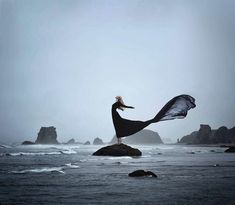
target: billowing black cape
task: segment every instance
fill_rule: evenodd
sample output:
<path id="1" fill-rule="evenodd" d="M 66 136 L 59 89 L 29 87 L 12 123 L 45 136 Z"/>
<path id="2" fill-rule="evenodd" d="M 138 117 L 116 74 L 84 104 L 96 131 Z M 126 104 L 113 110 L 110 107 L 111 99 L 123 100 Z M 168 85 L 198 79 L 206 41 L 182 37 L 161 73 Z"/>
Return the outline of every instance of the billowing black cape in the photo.
<path id="1" fill-rule="evenodd" d="M 116 109 L 121 107 L 128 108 L 132 108 L 134 107 L 127 106 L 118 101 L 112 105 L 112 116 L 114 127 L 115 127 L 116 135 L 119 138 L 128 136 L 136 133 L 148 126 L 149 124 L 161 121 L 177 119 L 181 119 L 185 117 L 186 117 L 188 111 L 192 108 L 196 107 L 194 98 L 188 95 L 179 95 L 170 100 L 158 113 L 153 119 L 146 121 L 135 121 L 122 118 L 119 114 Z"/>

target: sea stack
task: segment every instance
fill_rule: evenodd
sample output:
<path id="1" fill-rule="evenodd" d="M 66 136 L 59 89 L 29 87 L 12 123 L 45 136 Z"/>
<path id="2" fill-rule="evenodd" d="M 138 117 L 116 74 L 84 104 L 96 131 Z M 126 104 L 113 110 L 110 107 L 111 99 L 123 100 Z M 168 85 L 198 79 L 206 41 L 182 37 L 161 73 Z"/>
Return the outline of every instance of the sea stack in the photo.
<path id="1" fill-rule="evenodd" d="M 163 144 L 163 142 L 160 136 L 157 132 L 151 131 L 153 130 L 144 129 L 139 132 L 127 137 L 123 139 L 122 138 L 123 143 L 133 145 L 150 145 Z M 111 141 L 110 144 L 113 144 L 117 142 L 117 139 L 116 134 Z"/>
<path id="2" fill-rule="evenodd" d="M 38 136 L 35 142 L 37 144 L 58 144 L 57 137 L 56 128 L 52 126 L 48 127 L 41 127 L 40 132 L 39 130 Z"/>
<path id="3" fill-rule="evenodd" d="M 101 139 L 97 137 L 97 138 L 94 139 L 93 144 L 94 145 L 103 145 L 104 144 L 102 140 L 103 139 Z"/>

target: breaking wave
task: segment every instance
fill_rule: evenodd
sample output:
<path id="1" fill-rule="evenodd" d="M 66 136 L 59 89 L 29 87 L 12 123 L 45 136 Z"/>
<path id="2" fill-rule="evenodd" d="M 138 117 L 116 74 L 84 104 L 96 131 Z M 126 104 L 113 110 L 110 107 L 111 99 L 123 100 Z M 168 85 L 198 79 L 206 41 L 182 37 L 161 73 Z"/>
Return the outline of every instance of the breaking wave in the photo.
<path id="1" fill-rule="evenodd" d="M 0 144 L 0 148 L 13 148 L 11 146 Z"/>
<path id="2" fill-rule="evenodd" d="M 59 150 L 61 151 L 45 152 L 25 152 L 9 153 L 5 153 L 0 156 L 34 156 L 49 155 L 53 155 L 68 154 L 76 154 L 77 152 L 73 150 Z"/>
<path id="3" fill-rule="evenodd" d="M 43 167 L 45 168 L 31 169 L 16 171 L 11 171 L 10 173 L 18 174 L 31 173 L 37 173 L 52 172 L 56 172 L 64 174 L 65 172 L 63 171 L 63 167 L 54 167 L 48 168 L 50 167 Z"/>
<path id="4" fill-rule="evenodd" d="M 79 168 L 81 167 L 75 164 L 69 163 L 64 165 L 68 166 L 66 167 L 73 168 Z"/>
<path id="5" fill-rule="evenodd" d="M 38 168 L 22 170 L 12 171 L 10 171 L 10 173 L 17 174 L 34 173 L 41 173 L 56 172 L 60 173 L 65 174 L 65 169 L 74 169 L 79 168 L 81 167 L 75 164 L 69 163 L 67 164 L 64 165 L 66 166 L 54 167 L 48 167 Z"/>

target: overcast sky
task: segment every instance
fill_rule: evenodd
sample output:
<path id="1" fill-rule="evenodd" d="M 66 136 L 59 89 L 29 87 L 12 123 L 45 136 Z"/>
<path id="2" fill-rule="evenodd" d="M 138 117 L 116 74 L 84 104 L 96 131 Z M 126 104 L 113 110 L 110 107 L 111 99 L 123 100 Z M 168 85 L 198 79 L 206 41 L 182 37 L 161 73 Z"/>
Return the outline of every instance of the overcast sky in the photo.
<path id="1" fill-rule="evenodd" d="M 155 116 L 164 104 L 173 97 L 180 94 L 191 94 L 196 100 L 197 107 L 189 112 L 186 119 L 160 122 L 147 127 L 158 132 L 161 137 L 170 139 L 174 142 L 178 138 L 200 128 L 200 123 L 209 124 L 213 129 L 224 125 L 231 129 L 235 124 L 235 1 L 231 0 L 123 0 L 98 0 L 94 1 L 86 0 L 19 0 L 0 0 L 0 143 L 20 142 L 24 140 L 35 140 L 41 126 L 56 126 L 59 142 L 74 138 L 78 141 L 92 140 L 96 137 L 100 137 L 105 141 L 109 141 L 114 134 L 114 130 L 111 116 L 111 105 L 115 102 L 115 95 L 121 95 L 127 105 L 135 106 L 134 110 L 126 110 L 120 113 L 124 118 L 142 120 L 147 120 Z"/>

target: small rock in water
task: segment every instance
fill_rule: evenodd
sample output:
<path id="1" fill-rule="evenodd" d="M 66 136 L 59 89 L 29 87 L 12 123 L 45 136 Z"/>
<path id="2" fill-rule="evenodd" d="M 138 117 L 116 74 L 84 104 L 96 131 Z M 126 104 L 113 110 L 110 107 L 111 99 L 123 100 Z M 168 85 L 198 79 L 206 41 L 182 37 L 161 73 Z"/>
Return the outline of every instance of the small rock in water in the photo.
<path id="1" fill-rule="evenodd" d="M 93 144 L 94 145 L 103 145 L 105 143 L 101 140 L 103 139 L 101 139 L 97 137 L 97 138 L 94 139 Z"/>
<path id="2" fill-rule="evenodd" d="M 195 152 L 191 151 L 193 152 L 187 152 L 190 154 L 195 154 Z"/>
<path id="3" fill-rule="evenodd" d="M 154 173 L 150 171 L 138 170 L 135 171 L 131 173 L 130 172 L 128 176 L 131 177 L 142 177 L 146 176 L 151 177 L 156 177 L 158 176 Z"/>
<path id="4" fill-rule="evenodd" d="M 69 140 L 66 144 L 75 144 L 76 143 L 74 139 L 73 138 Z"/>
<path id="5" fill-rule="evenodd" d="M 32 145 L 36 143 L 29 141 L 25 141 L 21 143 L 23 144 L 21 145 Z"/>
<path id="6" fill-rule="evenodd" d="M 87 141 L 83 144 L 86 145 L 90 145 L 91 144 L 90 141 Z"/>

